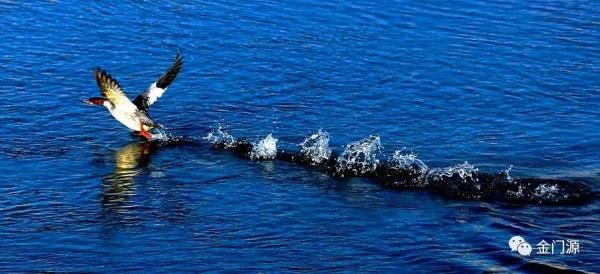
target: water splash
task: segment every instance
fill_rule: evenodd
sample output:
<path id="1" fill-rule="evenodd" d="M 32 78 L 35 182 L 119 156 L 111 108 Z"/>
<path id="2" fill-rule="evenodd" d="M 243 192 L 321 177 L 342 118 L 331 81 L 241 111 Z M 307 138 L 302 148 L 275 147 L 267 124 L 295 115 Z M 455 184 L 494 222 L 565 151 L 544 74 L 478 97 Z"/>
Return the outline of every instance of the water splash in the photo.
<path id="1" fill-rule="evenodd" d="M 362 175 L 368 172 L 374 171 L 379 163 L 379 161 L 376 156 L 382 149 L 379 136 L 371 135 L 359 141 L 353 142 L 347 145 L 342 155 L 337 159 L 336 166 L 336 171 L 341 174 L 348 173 L 348 172 L 354 175 Z"/>
<path id="2" fill-rule="evenodd" d="M 509 183 L 513 183 L 514 181 L 514 179 L 510 174 L 511 169 L 512 171 L 513 165 L 509 165 L 509 166 L 505 171 L 506 178 Z"/>
<path id="3" fill-rule="evenodd" d="M 538 198 L 539 198 L 546 200 L 555 200 L 561 196 L 559 186 L 556 184 L 542 184 L 535 188 L 533 195 Z"/>
<path id="4" fill-rule="evenodd" d="M 328 133 L 323 131 L 320 128 L 318 131 L 307 138 L 299 145 L 301 148 L 300 154 L 309 159 L 314 164 L 318 164 L 322 163 L 326 161 L 330 158 L 332 150 L 329 147 L 329 137 Z"/>
<path id="5" fill-rule="evenodd" d="M 444 177 L 450 178 L 457 175 L 461 178 L 464 183 L 468 180 L 477 181 L 477 179 L 475 176 L 479 170 L 472 165 L 466 161 L 462 164 L 457 164 L 457 165 L 445 168 L 440 168 L 432 169 L 430 172 L 431 175 L 441 178 Z"/>
<path id="6" fill-rule="evenodd" d="M 417 158 L 417 154 L 411 151 L 404 154 L 405 148 L 400 150 L 396 150 L 389 161 L 392 168 L 405 169 L 414 170 L 424 174 L 430 169 L 424 162 Z"/>
<path id="7" fill-rule="evenodd" d="M 151 133 L 152 139 L 155 140 L 162 141 L 166 141 L 170 140 L 173 136 L 163 127 L 158 127 L 153 130 L 156 133 Z"/>
<path id="8" fill-rule="evenodd" d="M 521 198 L 525 197 L 525 187 L 523 185 L 519 184 L 516 190 L 512 191 L 512 190 L 507 191 L 508 194 L 520 199 Z"/>
<path id="9" fill-rule="evenodd" d="M 300 145 L 301 149 L 299 153 L 277 152 L 277 140 L 271 134 L 253 144 L 243 139 L 237 140 L 219 127 L 201 139 L 209 141 L 215 149 L 225 149 L 244 157 L 254 160 L 271 160 L 277 158 L 284 161 L 306 164 L 317 165 L 325 172 L 336 177 L 353 176 L 367 176 L 385 186 L 398 189 L 426 189 L 450 198 L 473 200 L 493 200 L 520 203 L 555 204 L 578 204 L 590 202 L 597 196 L 588 186 L 582 183 L 565 180 L 526 178 L 513 179 L 510 175 L 512 165 L 506 170 L 497 174 L 479 173 L 479 170 L 467 162 L 446 168 L 435 168 L 431 169 L 412 152 L 404 149 L 396 151 L 387 161 L 380 162 L 377 158 L 382 149 L 379 136 L 372 135 L 347 145 L 343 153 L 336 157 L 329 147 L 329 135 L 321 130 L 306 138 Z M 191 144 L 203 143 L 192 137 L 173 137 L 165 131 L 163 136 L 169 136 L 164 145 Z"/>
<path id="10" fill-rule="evenodd" d="M 426 180 L 428 185 L 432 187 L 432 189 L 448 197 L 473 200 L 474 199 L 487 199 L 493 194 L 494 190 L 493 176 L 480 175 L 479 170 L 472 165 L 465 161 L 463 164 L 459 164 L 445 168 L 432 169 L 428 174 Z"/>
<path id="11" fill-rule="evenodd" d="M 202 139 L 206 140 L 212 144 L 215 145 L 221 145 L 226 149 L 234 147 L 236 145 L 236 141 L 234 137 L 226 132 L 219 125 L 218 129 L 214 130 L 214 129 L 210 132 L 209 132 L 207 136 L 202 138 Z"/>
<path id="12" fill-rule="evenodd" d="M 249 156 L 253 160 L 271 160 L 276 158 L 277 152 L 277 145 L 278 139 L 274 138 L 271 133 L 263 139 L 253 144 L 252 149 Z"/>

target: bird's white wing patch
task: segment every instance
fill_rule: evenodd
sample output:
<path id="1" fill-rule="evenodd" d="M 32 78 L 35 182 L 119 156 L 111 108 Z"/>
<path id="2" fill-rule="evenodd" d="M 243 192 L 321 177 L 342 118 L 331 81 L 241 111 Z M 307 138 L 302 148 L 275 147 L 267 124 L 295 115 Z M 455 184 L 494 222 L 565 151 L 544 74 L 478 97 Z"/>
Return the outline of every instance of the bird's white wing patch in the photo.
<path id="1" fill-rule="evenodd" d="M 174 81 L 177 75 L 181 69 L 183 64 L 183 59 L 182 54 L 178 52 L 173 63 L 165 73 L 156 81 L 144 92 L 138 96 L 136 98 L 133 102 L 140 110 L 147 110 L 149 106 L 153 105 L 164 93 L 167 89 L 170 84 Z"/>
<path id="2" fill-rule="evenodd" d="M 144 98 L 145 96 L 148 104 L 149 105 L 151 105 L 155 103 L 164 93 L 167 89 L 168 88 L 163 88 L 157 87 L 157 81 L 150 86 L 144 94 Z"/>

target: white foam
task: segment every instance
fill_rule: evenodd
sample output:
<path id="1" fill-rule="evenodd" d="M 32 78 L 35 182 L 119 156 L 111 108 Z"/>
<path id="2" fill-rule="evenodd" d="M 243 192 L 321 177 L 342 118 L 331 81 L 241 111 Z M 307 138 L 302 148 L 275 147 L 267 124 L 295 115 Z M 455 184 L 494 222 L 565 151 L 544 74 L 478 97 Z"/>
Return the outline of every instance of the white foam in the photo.
<path id="1" fill-rule="evenodd" d="M 271 160 L 276 158 L 277 152 L 277 145 L 278 139 L 274 138 L 271 133 L 263 139 L 254 144 L 251 152 L 250 153 L 250 158 L 254 160 Z"/>

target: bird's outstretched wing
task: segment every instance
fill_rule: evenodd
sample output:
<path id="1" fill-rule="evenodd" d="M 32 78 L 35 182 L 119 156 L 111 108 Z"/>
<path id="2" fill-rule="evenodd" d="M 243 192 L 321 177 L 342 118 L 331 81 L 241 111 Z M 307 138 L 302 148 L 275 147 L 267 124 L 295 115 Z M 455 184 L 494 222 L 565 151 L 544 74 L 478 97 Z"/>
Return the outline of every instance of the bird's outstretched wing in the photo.
<path id="1" fill-rule="evenodd" d="M 143 93 L 137 96 L 133 102 L 139 109 L 145 111 L 161 97 L 167 89 L 170 84 L 174 81 L 177 75 L 181 69 L 183 64 L 183 58 L 180 52 L 178 52 L 175 59 L 173 63 L 167 71 Z"/>
<path id="2" fill-rule="evenodd" d="M 101 92 L 101 95 L 106 98 L 116 107 L 122 108 L 131 109 L 135 110 L 137 108 L 131 102 L 124 92 L 117 80 L 115 79 L 104 70 L 97 68 L 94 72 L 98 86 Z"/>

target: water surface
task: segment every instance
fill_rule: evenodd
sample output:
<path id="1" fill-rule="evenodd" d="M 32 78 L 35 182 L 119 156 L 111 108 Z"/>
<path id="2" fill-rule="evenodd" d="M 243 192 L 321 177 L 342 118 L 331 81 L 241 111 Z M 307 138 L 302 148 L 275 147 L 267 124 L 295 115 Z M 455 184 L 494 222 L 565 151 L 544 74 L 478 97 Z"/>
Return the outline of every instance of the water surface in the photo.
<path id="1" fill-rule="evenodd" d="M 166 147 L 154 152 L 138 142 L 103 109 L 85 106 L 78 100 L 99 95 L 91 70 L 99 65 L 113 74 L 132 97 L 150 85 L 169 65 L 178 48 L 184 53 L 185 67 L 168 92 L 152 109 L 152 115 L 174 135 L 201 139 L 220 125 L 234 136 L 257 140 L 271 133 L 279 140 L 279 149 L 297 150 L 300 142 L 320 128 L 330 133 L 332 149 L 342 152 L 344 145 L 372 134 L 380 136 L 384 149 L 378 157 L 384 159 L 405 146 L 431 167 L 443 167 L 468 162 L 485 172 L 498 172 L 512 166 L 512 176 L 577 179 L 598 190 L 600 182 L 600 156 L 599 5 L 598 1 L 554 2 L 489 1 L 485 2 L 393 1 L 295 1 L 279 2 L 193 1 L 181 5 L 165 1 L 142 3 L 107 1 L 86 4 L 75 1 L 23 3 L 2 0 L 0 7 L 0 90 L 2 97 L 0 116 L 0 271 L 206 271 L 210 270 L 281 271 L 417 271 L 421 272 L 544 271 L 546 266 L 598 272 L 600 203 L 569 207 L 515 206 L 487 202 L 450 200 L 422 191 L 391 191 L 362 178 L 336 179 L 313 170 L 278 161 L 249 161 L 202 145 Z M 521 256 L 509 250 L 507 242 L 514 235 L 520 235 L 535 245 L 542 240 L 579 239 L 582 254 Z"/>

